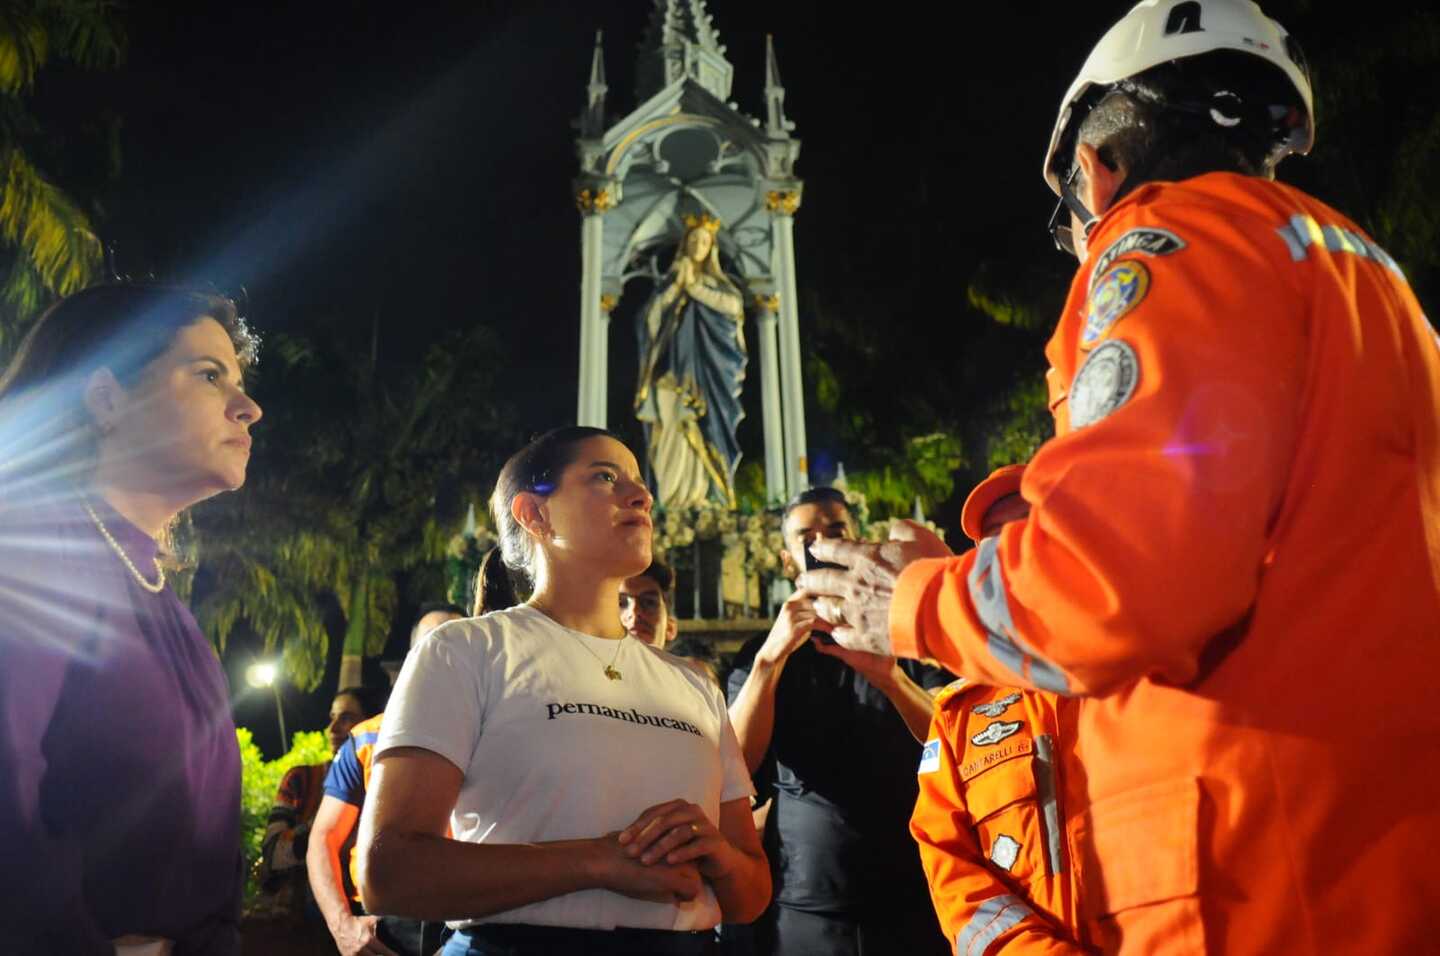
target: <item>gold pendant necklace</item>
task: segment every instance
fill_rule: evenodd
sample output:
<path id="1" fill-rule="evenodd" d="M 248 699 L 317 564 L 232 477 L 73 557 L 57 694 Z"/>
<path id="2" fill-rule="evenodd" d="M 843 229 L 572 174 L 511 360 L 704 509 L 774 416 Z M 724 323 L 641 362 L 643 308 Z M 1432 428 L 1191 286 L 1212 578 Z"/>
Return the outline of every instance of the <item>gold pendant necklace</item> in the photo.
<path id="1" fill-rule="evenodd" d="M 624 645 L 625 635 L 618 639 L 615 652 L 608 664 L 585 643 L 580 634 L 571 629 L 560 624 L 537 604 L 528 605 L 562 628 L 576 640 L 585 651 L 597 660 L 602 666 L 602 671 L 607 678 L 612 681 L 623 680 L 622 672 L 614 666 L 620 652 Z"/>
<path id="2" fill-rule="evenodd" d="M 140 586 L 148 592 L 157 594 L 163 591 L 166 582 L 164 570 L 157 559 L 153 559 L 157 576 L 155 583 L 147 581 L 106 527 L 87 501 L 81 501 L 86 512 L 105 540 Z"/>
<path id="3" fill-rule="evenodd" d="M 602 664 L 602 671 L 607 678 L 612 681 L 623 680 L 622 673 L 614 665 L 624 644 L 624 636 L 618 640 L 616 650 L 610 663 L 606 664 L 601 657 L 592 650 L 578 634 L 572 634 L 583 649 Z"/>

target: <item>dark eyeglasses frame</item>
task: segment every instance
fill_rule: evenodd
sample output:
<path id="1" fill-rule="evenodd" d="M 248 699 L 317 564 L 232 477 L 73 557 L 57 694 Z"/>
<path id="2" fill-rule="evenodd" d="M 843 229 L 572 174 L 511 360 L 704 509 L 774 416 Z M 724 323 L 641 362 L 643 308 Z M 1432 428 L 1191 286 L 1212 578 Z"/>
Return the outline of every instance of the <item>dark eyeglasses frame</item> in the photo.
<path id="1" fill-rule="evenodd" d="M 1047 225 L 1048 230 L 1057 248 L 1074 256 L 1079 256 L 1074 243 L 1073 228 L 1061 218 L 1066 210 L 1074 212 L 1083 224 L 1084 234 L 1087 238 L 1097 221 L 1075 194 L 1074 185 L 1081 168 L 1076 164 L 1060 186 L 1060 197 Z"/>

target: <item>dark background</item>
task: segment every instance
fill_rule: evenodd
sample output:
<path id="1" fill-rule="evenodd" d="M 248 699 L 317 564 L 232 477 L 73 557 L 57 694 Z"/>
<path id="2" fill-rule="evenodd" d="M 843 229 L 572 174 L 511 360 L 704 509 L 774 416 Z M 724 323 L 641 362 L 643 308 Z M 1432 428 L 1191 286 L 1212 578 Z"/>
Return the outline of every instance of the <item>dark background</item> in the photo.
<path id="1" fill-rule="evenodd" d="M 584 0 L 503 3 L 245 3 L 135 4 L 125 13 L 131 49 L 116 72 L 47 69 L 35 94 L 40 114 L 72 116 L 68 145 L 50 159 L 55 176 L 93 211 L 118 273 L 204 281 L 247 297 L 246 311 L 263 335 L 320 328 L 368 339 L 377 320 L 381 363 L 413 362 L 445 331 L 485 323 L 499 336 L 491 375 L 525 433 L 574 420 L 578 335 L 579 220 L 572 203 L 575 119 L 582 109 L 595 31 L 603 28 L 612 123 L 635 108 L 634 65 L 651 4 Z M 1059 303 L 1074 268 L 1042 231 L 1054 203 L 1039 171 L 1059 100 L 1090 47 L 1129 2 L 1009 5 L 978 14 L 965 5 L 714 2 L 708 5 L 736 71 L 732 98 L 748 113 L 763 116 L 764 37 L 773 34 L 801 153 L 804 203 L 796 219 L 803 345 L 834 371 L 840 413 L 807 404 L 814 478 L 827 481 L 835 464 L 882 465 L 887 436 L 949 427 L 965 433 L 974 415 L 1044 367 L 1039 349 L 1048 331 L 1001 326 L 970 306 L 966 289 L 980 275 L 1042 303 Z M 1322 94 L 1317 154 L 1286 163 L 1282 176 L 1350 212 L 1369 230 L 1409 108 L 1435 109 L 1435 73 L 1409 73 L 1404 57 L 1368 76 L 1381 109 L 1357 110 L 1337 100 L 1341 125 L 1327 127 L 1327 73 L 1361 53 L 1372 61 L 1418 4 L 1331 5 L 1292 1 L 1265 6 L 1306 43 Z M 624 430 L 634 365 L 633 315 L 646 290 L 631 289 L 612 321 L 611 423 Z M 315 728 L 328 702 L 340 646 L 332 640 L 331 672 L 314 695 L 286 689 L 290 730 Z M 252 726 L 273 755 L 273 702 L 242 690 L 239 657 L 234 658 L 238 722 Z M 984 462 L 972 455 L 937 519 L 950 522 Z M 759 404 L 750 394 L 742 438 L 751 457 L 761 452 Z M 407 604 L 388 651 L 398 657 L 410 624 Z M 263 365 L 257 396 L 272 406 L 286 397 L 266 392 Z M 89 149 L 108 134 L 118 150 Z"/>

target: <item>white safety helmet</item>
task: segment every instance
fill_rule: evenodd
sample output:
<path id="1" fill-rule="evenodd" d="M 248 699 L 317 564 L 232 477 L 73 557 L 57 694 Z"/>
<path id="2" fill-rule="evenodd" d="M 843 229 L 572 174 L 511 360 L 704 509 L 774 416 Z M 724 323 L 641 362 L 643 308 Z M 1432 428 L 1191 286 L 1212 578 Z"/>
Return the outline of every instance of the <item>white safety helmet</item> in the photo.
<path id="1" fill-rule="evenodd" d="M 1313 93 L 1305 62 L 1297 44 L 1279 23 L 1267 17 L 1253 0 L 1143 0 L 1108 30 L 1092 51 L 1064 97 L 1045 158 L 1044 176 L 1052 191 L 1059 195 L 1061 191 L 1055 160 L 1073 120 L 1075 108 L 1094 87 L 1106 87 L 1164 63 L 1222 50 L 1231 50 L 1251 54 L 1279 68 L 1290 81 L 1303 106 L 1302 124 L 1274 159 L 1293 152 L 1307 154 L 1314 143 Z"/>

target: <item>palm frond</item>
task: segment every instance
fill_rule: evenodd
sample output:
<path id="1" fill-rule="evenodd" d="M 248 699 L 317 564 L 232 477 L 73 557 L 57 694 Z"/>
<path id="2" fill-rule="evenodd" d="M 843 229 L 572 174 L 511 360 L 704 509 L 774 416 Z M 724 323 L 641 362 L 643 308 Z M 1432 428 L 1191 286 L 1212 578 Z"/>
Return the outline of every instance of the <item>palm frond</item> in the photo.
<path id="1" fill-rule="evenodd" d="M 5 317 L 0 323 L 0 365 L 6 364 L 30 323 L 53 298 L 51 294 L 27 257 L 16 253 L 12 258 L 4 283 L 0 287 L 0 311 Z"/>
<path id="2" fill-rule="evenodd" d="M 43 177 L 18 149 L 10 148 L 0 158 L 0 171 L 4 177 L 4 193 L 0 200 L 0 238 L 18 247 L 25 256 L 47 290 L 56 295 L 64 296 L 85 287 L 99 274 L 103 263 L 102 246 L 88 218 L 66 194 Z"/>
<path id="3" fill-rule="evenodd" d="M 36 75 L 48 58 L 50 38 L 43 22 L 31 9 L 20 9 L 20 4 L 6 3 L 0 5 L 0 92 L 14 96 L 30 88 Z"/>
<path id="4" fill-rule="evenodd" d="M 49 0 L 38 5 L 49 34 L 50 45 L 54 55 L 88 68 L 112 68 L 123 62 L 129 41 L 121 17 L 121 5 L 113 0 Z"/>

